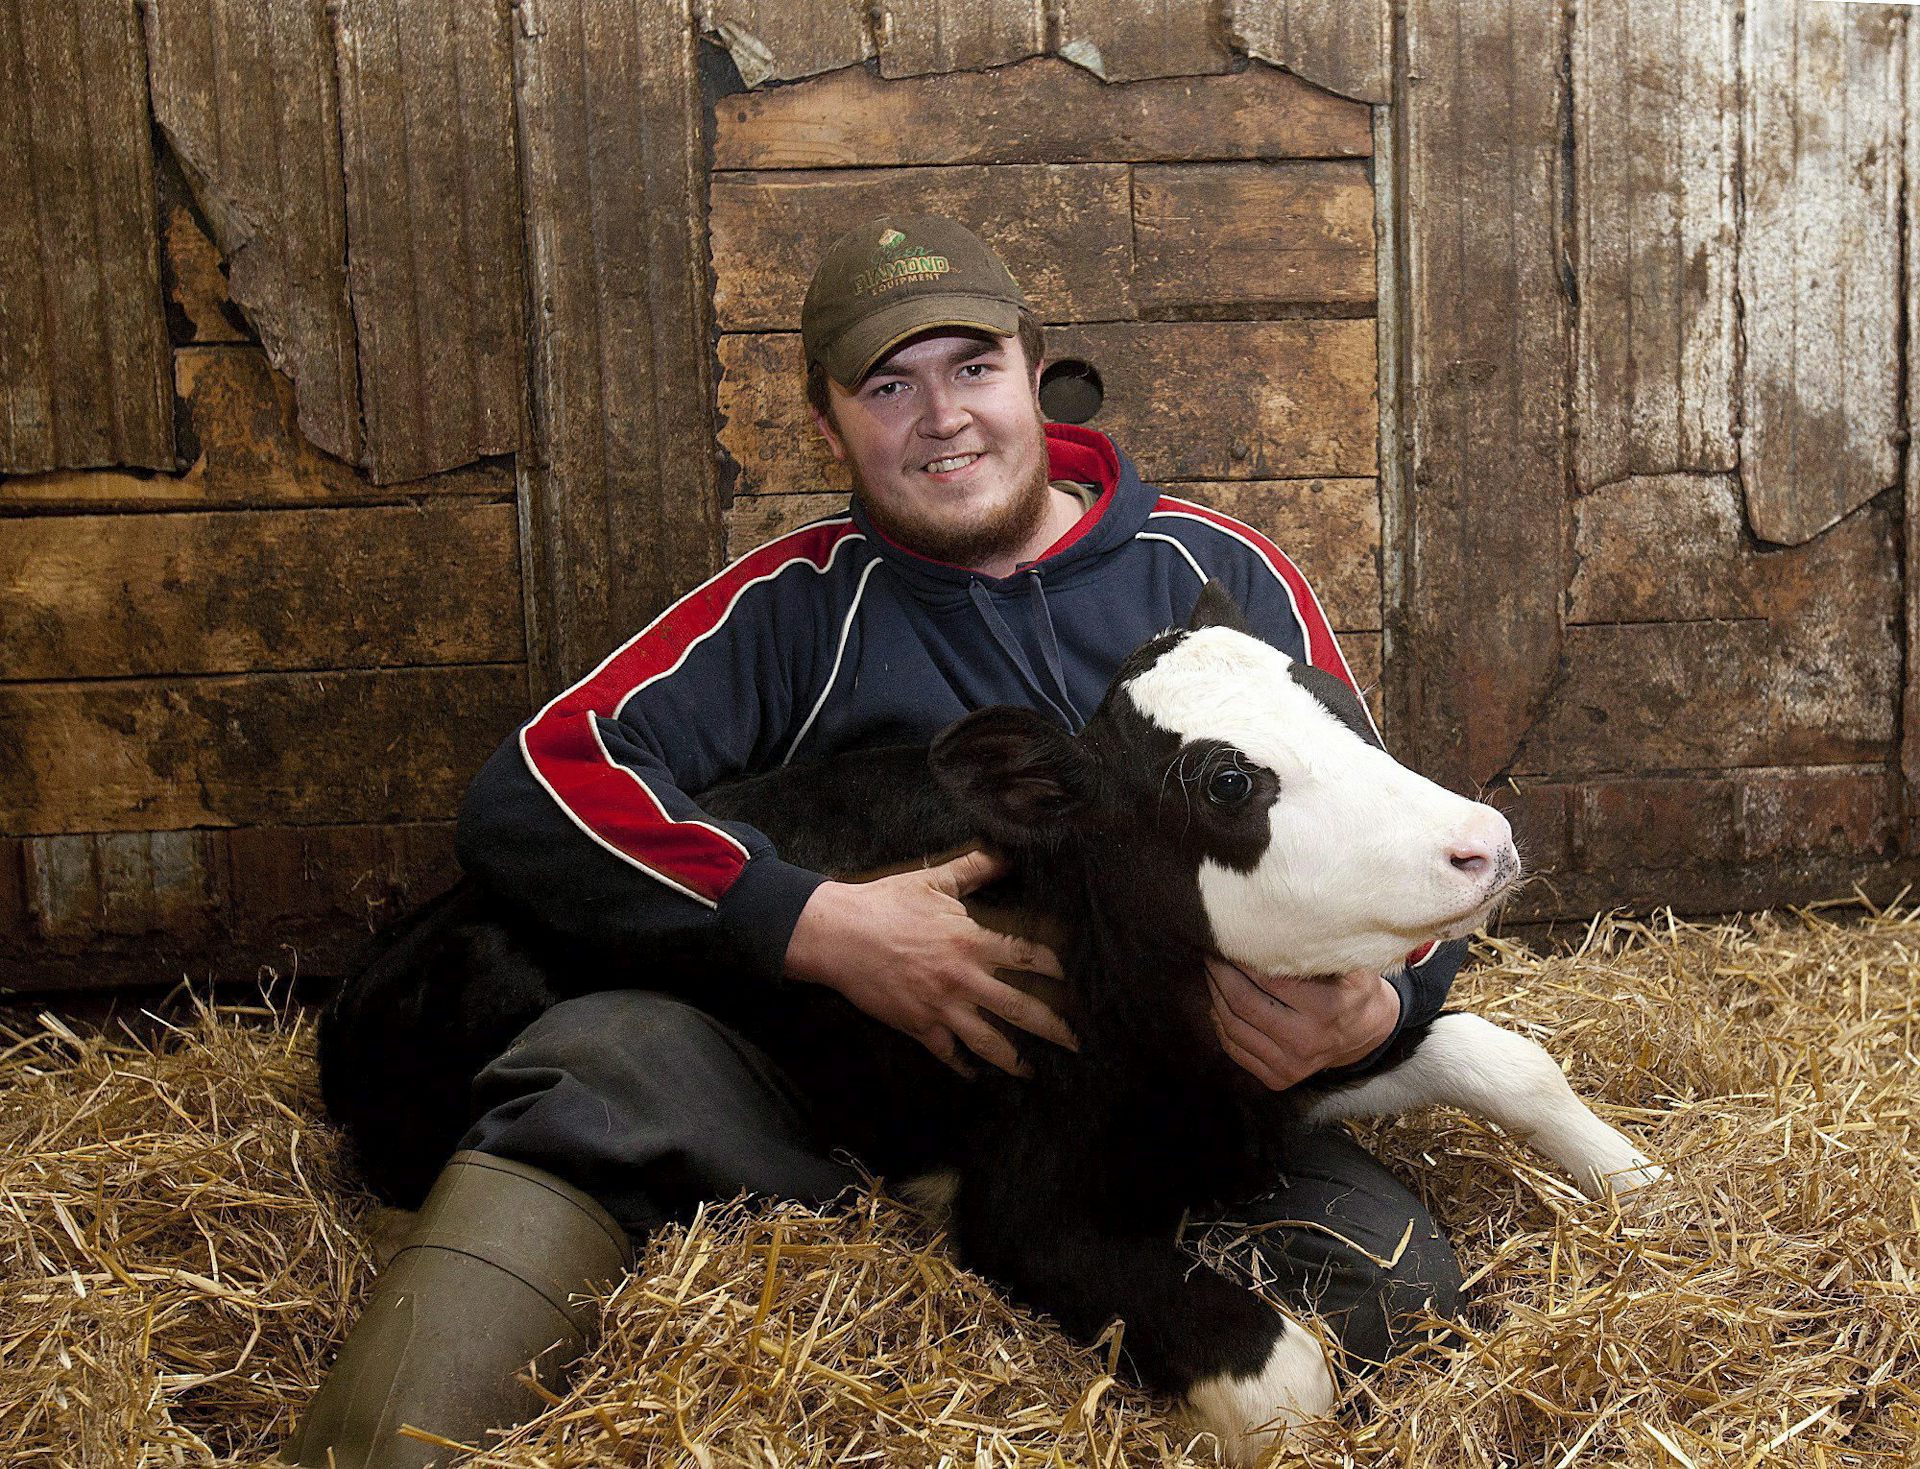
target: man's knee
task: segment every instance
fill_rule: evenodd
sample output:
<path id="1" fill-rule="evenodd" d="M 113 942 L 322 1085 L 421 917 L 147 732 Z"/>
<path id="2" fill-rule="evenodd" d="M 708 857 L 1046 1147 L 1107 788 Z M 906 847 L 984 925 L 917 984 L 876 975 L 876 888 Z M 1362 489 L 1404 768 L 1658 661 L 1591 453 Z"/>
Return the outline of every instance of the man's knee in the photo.
<path id="1" fill-rule="evenodd" d="M 541 1071 L 562 1074 L 594 1090 L 619 1089 L 713 1066 L 715 1056 L 735 1057 L 735 1047 L 722 1026 L 708 1014 L 674 996 L 645 990 L 613 990 L 585 994 L 551 1007 L 515 1039 L 503 1054 L 482 1071 L 475 1088 L 482 1097 L 499 1081 Z"/>

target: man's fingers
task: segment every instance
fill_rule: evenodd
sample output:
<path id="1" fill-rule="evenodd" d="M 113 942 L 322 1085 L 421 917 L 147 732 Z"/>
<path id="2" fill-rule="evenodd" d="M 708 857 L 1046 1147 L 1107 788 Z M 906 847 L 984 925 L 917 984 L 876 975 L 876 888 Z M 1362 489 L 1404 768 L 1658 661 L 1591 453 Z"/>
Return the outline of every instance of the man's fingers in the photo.
<path id="1" fill-rule="evenodd" d="M 1049 948 L 1033 941 L 996 933 L 994 947 L 996 952 L 990 961 L 993 967 L 1027 971 L 1061 980 L 1066 979 L 1060 958 Z"/>
<path id="2" fill-rule="evenodd" d="M 1263 1012 L 1269 1013 L 1281 1003 L 1236 968 L 1228 965 L 1224 971 L 1209 971 L 1209 981 L 1219 1009 L 1226 1011 L 1253 1028 L 1259 1029 Z"/>
<path id="3" fill-rule="evenodd" d="M 959 1041 L 951 1031 L 942 1028 L 934 1032 L 917 1037 L 926 1048 L 940 1061 L 968 1080 L 975 1079 L 977 1071 L 965 1058 L 965 1053 Z"/>
<path id="4" fill-rule="evenodd" d="M 1024 1077 L 1032 1074 L 1022 1061 L 1014 1044 L 1000 1031 L 976 1012 L 970 1012 L 968 1016 L 954 1018 L 950 1027 L 962 1044 L 982 1059 L 1010 1074 Z"/>
<path id="5" fill-rule="evenodd" d="M 1036 1036 L 1075 1051 L 1079 1049 L 1077 1038 L 1057 1013 L 1043 1002 L 1016 987 L 995 979 L 987 981 L 977 992 L 979 1004 L 1013 1025 Z"/>
<path id="6" fill-rule="evenodd" d="M 1007 870 L 1007 864 L 1003 858 L 981 849 L 972 849 L 940 865 L 927 870 L 926 876 L 935 887 L 956 897 L 963 897 L 989 882 L 1003 875 Z"/>
<path id="7" fill-rule="evenodd" d="M 1214 1005 L 1213 1014 L 1216 1028 L 1223 1038 L 1242 1052 L 1258 1057 L 1266 1071 L 1274 1075 L 1293 1077 L 1297 1061 L 1268 1033 L 1221 1002 Z M 1214 989 L 1216 1000 L 1220 1000 L 1220 988 L 1216 985 Z"/>
<path id="8" fill-rule="evenodd" d="M 1277 1074 L 1266 1061 L 1243 1048 L 1220 1025 L 1215 1026 L 1226 1055 L 1272 1090 L 1284 1090 L 1290 1083 Z"/>

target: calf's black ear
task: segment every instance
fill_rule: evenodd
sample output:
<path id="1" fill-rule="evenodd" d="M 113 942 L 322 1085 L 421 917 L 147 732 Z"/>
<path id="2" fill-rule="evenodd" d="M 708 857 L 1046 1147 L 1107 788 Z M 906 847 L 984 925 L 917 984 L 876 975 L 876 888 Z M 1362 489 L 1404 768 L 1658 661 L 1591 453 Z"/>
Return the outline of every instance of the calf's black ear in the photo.
<path id="1" fill-rule="evenodd" d="M 1218 626 L 1253 635 L 1241 609 L 1225 586 L 1216 579 L 1209 579 L 1204 585 L 1188 621 L 1188 630 L 1196 631 L 1208 627 Z"/>
<path id="2" fill-rule="evenodd" d="M 1094 760 L 1072 736 L 1034 711 L 1012 707 L 994 707 L 972 713 L 940 733 L 929 750 L 929 765 L 938 783 L 964 814 L 979 822 L 982 835 L 1000 842 L 1025 844 L 1046 838 L 1090 800 L 1094 787 Z"/>

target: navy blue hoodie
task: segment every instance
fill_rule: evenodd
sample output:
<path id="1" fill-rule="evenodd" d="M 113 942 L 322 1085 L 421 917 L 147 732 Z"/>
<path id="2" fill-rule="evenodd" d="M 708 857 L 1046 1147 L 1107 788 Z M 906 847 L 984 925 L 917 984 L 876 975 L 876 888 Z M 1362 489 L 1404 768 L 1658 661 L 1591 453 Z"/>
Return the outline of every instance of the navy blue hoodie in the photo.
<path id="1" fill-rule="evenodd" d="M 1125 656 L 1148 638 L 1187 619 L 1203 581 L 1216 577 L 1234 595 L 1254 631 L 1287 653 L 1354 682 L 1308 582 L 1272 542 L 1233 518 L 1149 488 L 1107 438 L 1086 428 L 1048 427 L 1051 478 L 1096 485 L 1099 498 L 1046 554 L 1000 579 L 930 560 L 888 541 L 855 505 L 753 550 L 678 602 L 539 712 L 487 762 L 467 794 L 456 833 L 459 858 L 467 872 L 557 930 L 644 949 L 651 939 L 715 925 L 764 977 L 778 977 L 798 914 L 823 876 L 784 862 L 757 829 L 707 818 L 688 795 L 728 778 L 864 744 L 925 742 L 968 711 L 1001 703 L 1034 707 L 1076 730 L 1093 711 Z M 1401 1028 L 1438 1014 L 1465 945 L 1450 943 L 1392 978 L 1403 999 Z"/>

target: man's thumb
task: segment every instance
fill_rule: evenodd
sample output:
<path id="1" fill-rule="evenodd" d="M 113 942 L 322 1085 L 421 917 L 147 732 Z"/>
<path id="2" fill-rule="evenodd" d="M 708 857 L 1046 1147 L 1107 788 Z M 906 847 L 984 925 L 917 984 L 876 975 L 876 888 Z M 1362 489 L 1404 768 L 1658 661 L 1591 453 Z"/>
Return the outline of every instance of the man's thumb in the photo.
<path id="1" fill-rule="evenodd" d="M 1007 870 L 1007 864 L 1003 858 L 981 849 L 972 849 L 929 871 L 928 876 L 934 886 L 957 897 L 964 897 L 985 884 L 1003 875 Z"/>

